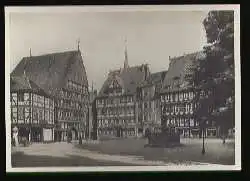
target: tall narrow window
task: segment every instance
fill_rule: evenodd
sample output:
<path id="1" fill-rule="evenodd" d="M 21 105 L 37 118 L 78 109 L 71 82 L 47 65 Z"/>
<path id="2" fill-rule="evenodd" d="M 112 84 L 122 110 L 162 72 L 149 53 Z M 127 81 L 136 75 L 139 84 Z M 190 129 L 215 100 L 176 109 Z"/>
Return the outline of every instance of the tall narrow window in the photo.
<path id="1" fill-rule="evenodd" d="M 24 107 L 19 107 L 18 110 L 18 122 L 24 122 Z"/>
<path id="2" fill-rule="evenodd" d="M 12 107 L 12 120 L 11 118 L 12 123 L 16 123 L 17 121 L 17 108 L 16 107 Z"/>
<path id="3" fill-rule="evenodd" d="M 24 93 L 24 101 L 28 101 L 29 99 L 29 93 Z"/>
<path id="4" fill-rule="evenodd" d="M 12 104 L 15 105 L 16 105 L 17 101 L 17 93 L 13 93 L 11 94 L 12 98 Z"/>
<path id="5" fill-rule="evenodd" d="M 175 102 L 179 101 L 178 100 L 178 93 L 176 93 L 175 96 Z"/>
<path id="6" fill-rule="evenodd" d="M 18 93 L 18 100 L 19 102 L 23 102 L 24 100 L 24 93 Z"/>
<path id="7" fill-rule="evenodd" d="M 43 120 L 43 111 L 41 110 L 39 110 L 39 122 L 41 123 Z"/>
<path id="8" fill-rule="evenodd" d="M 49 122 L 49 111 L 47 109 L 45 112 L 45 121 L 48 122 Z"/>

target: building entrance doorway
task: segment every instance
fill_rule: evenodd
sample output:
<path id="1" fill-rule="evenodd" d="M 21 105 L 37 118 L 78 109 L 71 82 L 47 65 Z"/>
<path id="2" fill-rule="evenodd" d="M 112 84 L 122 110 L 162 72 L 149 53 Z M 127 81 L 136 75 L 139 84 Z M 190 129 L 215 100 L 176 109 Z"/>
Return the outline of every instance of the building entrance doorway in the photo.
<path id="1" fill-rule="evenodd" d="M 35 127 L 31 128 L 31 141 L 34 142 L 41 142 L 42 140 L 42 129 L 38 127 Z"/>
<path id="2" fill-rule="evenodd" d="M 123 131 L 121 127 L 118 127 L 117 130 L 117 137 L 123 137 Z"/>
<path id="3" fill-rule="evenodd" d="M 78 132 L 75 127 L 71 127 L 68 131 L 67 134 L 68 140 L 69 142 L 73 140 L 77 140 L 78 138 Z"/>
<path id="4" fill-rule="evenodd" d="M 55 138 L 54 136 L 55 141 L 61 142 L 62 135 L 62 131 L 55 131 Z"/>
<path id="5" fill-rule="evenodd" d="M 78 132 L 74 126 L 71 130 L 72 138 L 72 140 L 77 140 L 78 138 Z"/>

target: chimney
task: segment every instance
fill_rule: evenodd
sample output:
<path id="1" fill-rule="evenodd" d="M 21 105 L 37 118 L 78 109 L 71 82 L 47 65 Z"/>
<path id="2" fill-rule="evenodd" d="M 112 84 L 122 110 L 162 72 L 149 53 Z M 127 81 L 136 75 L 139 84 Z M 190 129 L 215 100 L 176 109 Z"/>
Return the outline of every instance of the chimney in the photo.
<path id="1" fill-rule="evenodd" d="M 80 39 L 78 39 L 77 42 L 77 49 L 79 53 L 80 51 Z"/>
<path id="2" fill-rule="evenodd" d="M 31 48 L 30 49 L 30 57 L 32 57 Z"/>
<path id="3" fill-rule="evenodd" d="M 147 80 L 148 78 L 149 73 L 148 66 L 146 63 L 144 66 L 144 79 Z"/>

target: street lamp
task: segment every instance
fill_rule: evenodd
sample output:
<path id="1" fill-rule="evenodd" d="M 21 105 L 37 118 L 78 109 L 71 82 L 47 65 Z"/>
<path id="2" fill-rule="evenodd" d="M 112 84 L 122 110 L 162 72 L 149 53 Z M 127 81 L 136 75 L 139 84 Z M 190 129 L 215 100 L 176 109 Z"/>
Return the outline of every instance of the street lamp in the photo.
<path id="1" fill-rule="evenodd" d="M 222 107 L 220 108 L 219 109 L 219 113 L 222 114 L 222 117 L 228 109 L 227 107 Z M 225 132 L 226 128 L 225 127 L 225 121 L 223 121 L 224 123 L 223 136 L 223 144 L 225 144 L 225 136 L 226 138 Z M 224 118 L 225 118 L 225 117 L 224 116 Z"/>
<path id="2" fill-rule="evenodd" d="M 202 136 L 203 140 L 202 147 L 202 152 L 201 152 L 203 156 L 205 153 L 205 144 L 204 146 L 205 138 L 205 131 L 206 117 L 202 117 L 201 120 L 202 118 Z"/>

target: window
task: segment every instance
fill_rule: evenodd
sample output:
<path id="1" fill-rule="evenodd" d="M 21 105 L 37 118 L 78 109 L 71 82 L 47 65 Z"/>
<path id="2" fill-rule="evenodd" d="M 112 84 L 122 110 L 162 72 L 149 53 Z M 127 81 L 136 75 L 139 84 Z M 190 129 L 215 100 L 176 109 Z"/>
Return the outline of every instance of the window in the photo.
<path id="1" fill-rule="evenodd" d="M 174 113 L 175 109 L 175 106 L 171 106 L 171 113 Z"/>
<path id="2" fill-rule="evenodd" d="M 12 93 L 11 95 L 13 100 L 16 101 L 17 99 L 17 93 Z"/>
<path id="3" fill-rule="evenodd" d="M 38 118 L 39 116 L 39 121 L 42 121 L 43 119 L 43 111 L 41 110 L 39 110 L 39 114 Z"/>
<path id="4" fill-rule="evenodd" d="M 24 100 L 24 93 L 18 93 L 18 100 L 19 102 L 23 102 Z"/>
<path id="5" fill-rule="evenodd" d="M 160 102 L 158 101 L 156 101 L 156 108 L 159 108 L 160 106 Z"/>
<path id="6" fill-rule="evenodd" d="M 179 119 L 177 117 L 175 121 L 175 126 L 179 126 Z"/>
<path id="7" fill-rule="evenodd" d="M 188 111 L 188 104 L 185 104 L 185 111 L 183 112 L 187 113 Z"/>
<path id="8" fill-rule="evenodd" d="M 170 101 L 173 102 L 173 94 L 171 94 L 170 97 Z"/>
<path id="9" fill-rule="evenodd" d="M 164 102 L 164 96 L 161 96 L 161 101 Z"/>
<path id="10" fill-rule="evenodd" d="M 179 100 L 182 101 L 183 99 L 183 95 L 182 91 L 179 95 Z"/>
<path id="11" fill-rule="evenodd" d="M 19 107 L 18 110 L 18 118 L 19 120 L 23 120 L 24 118 L 24 107 Z"/>
<path id="12" fill-rule="evenodd" d="M 179 107 L 177 106 L 175 106 L 175 113 L 178 113 L 179 111 Z"/>
<path id="13" fill-rule="evenodd" d="M 12 107 L 12 122 L 16 122 L 17 120 L 17 108 L 16 107 Z"/>
<path id="14" fill-rule="evenodd" d="M 47 98 L 45 98 L 45 107 L 48 108 L 49 106 L 49 99 Z"/>
<path id="15" fill-rule="evenodd" d="M 24 99 L 25 101 L 29 100 L 29 93 L 24 93 Z"/>
<path id="16" fill-rule="evenodd" d="M 165 97 L 165 101 L 168 102 L 169 101 L 169 97 L 168 93 Z"/>
<path id="17" fill-rule="evenodd" d="M 170 120 L 168 118 L 166 121 L 166 122 L 167 127 L 170 123 Z"/>
<path id="18" fill-rule="evenodd" d="M 38 111 L 35 107 L 33 110 L 33 122 L 36 123 L 38 122 Z"/>
<path id="19" fill-rule="evenodd" d="M 54 123 L 54 114 L 52 110 L 50 113 L 50 118 L 49 123 L 52 124 Z"/>
<path id="20" fill-rule="evenodd" d="M 52 110 L 54 108 L 54 104 L 53 100 L 49 99 L 49 105 Z"/>
<path id="21" fill-rule="evenodd" d="M 189 94 L 189 98 L 192 99 L 193 99 L 194 95 L 193 92 L 190 92 Z"/>
<path id="22" fill-rule="evenodd" d="M 179 101 L 178 100 L 178 93 L 176 93 L 175 96 L 175 102 Z"/>
<path id="23" fill-rule="evenodd" d="M 190 112 L 192 115 L 193 111 L 193 104 L 191 104 L 190 107 Z"/>
<path id="24" fill-rule="evenodd" d="M 184 119 L 182 118 L 180 118 L 180 126 L 184 126 Z"/>
<path id="25" fill-rule="evenodd" d="M 194 126 L 194 119 L 190 119 L 190 126 Z"/>
<path id="26" fill-rule="evenodd" d="M 49 111 L 47 109 L 45 112 L 45 120 L 48 121 L 49 121 Z"/>

